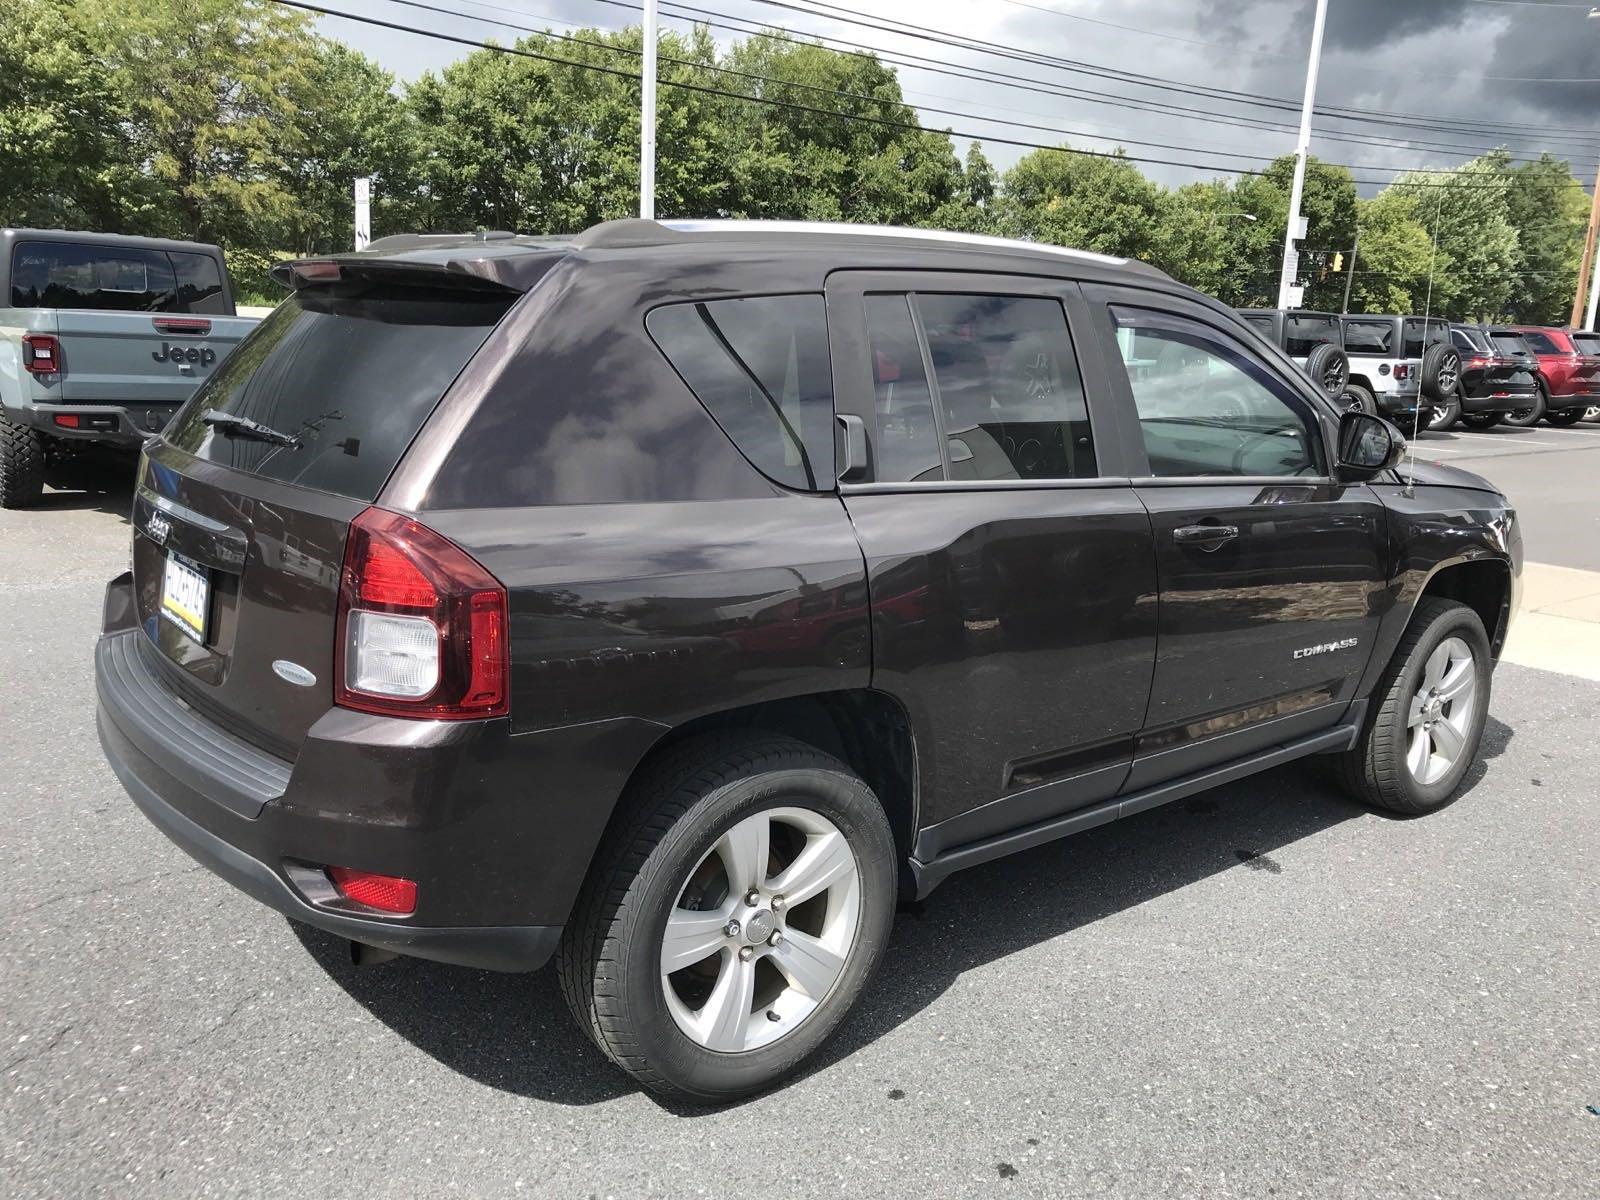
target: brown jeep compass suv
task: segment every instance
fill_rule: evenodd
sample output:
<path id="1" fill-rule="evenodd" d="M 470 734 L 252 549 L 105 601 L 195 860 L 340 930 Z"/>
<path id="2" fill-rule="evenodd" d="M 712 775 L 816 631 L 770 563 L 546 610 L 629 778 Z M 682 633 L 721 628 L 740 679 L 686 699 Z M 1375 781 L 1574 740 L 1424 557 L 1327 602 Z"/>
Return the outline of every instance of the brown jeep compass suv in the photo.
<path id="1" fill-rule="evenodd" d="M 110 583 L 96 656 L 100 740 L 133 801 L 181 848 L 266 905 L 366 949 L 515 972 L 556 959 L 572 1012 L 616 1065 L 664 1094 L 715 1101 L 761 1089 L 797 1069 L 848 1013 L 884 951 L 898 899 L 925 895 L 949 874 L 1308 755 L 1329 755 L 1357 797 L 1393 812 L 1417 814 L 1449 803 L 1478 751 L 1494 665 L 1516 602 L 1522 540 L 1508 501 L 1475 475 L 1399 462 L 1403 440 L 1381 417 L 1338 408 L 1299 368 L 1223 306 L 1135 262 L 1035 245 L 920 231 L 780 224 L 618 221 L 570 238 L 392 237 L 364 252 L 281 265 L 293 292 L 146 447 L 136 486 L 131 570 Z"/>

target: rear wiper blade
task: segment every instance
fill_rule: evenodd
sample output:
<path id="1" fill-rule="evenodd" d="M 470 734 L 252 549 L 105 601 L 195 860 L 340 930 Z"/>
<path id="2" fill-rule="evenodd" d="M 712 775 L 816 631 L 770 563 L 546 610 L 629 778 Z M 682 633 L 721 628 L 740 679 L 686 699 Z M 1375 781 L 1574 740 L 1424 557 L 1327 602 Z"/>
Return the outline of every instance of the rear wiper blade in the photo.
<path id="1" fill-rule="evenodd" d="M 205 424 L 221 429 L 225 434 L 249 437 L 273 444 L 298 449 L 303 445 L 300 439 L 252 419 L 208 408 L 201 419 Z"/>

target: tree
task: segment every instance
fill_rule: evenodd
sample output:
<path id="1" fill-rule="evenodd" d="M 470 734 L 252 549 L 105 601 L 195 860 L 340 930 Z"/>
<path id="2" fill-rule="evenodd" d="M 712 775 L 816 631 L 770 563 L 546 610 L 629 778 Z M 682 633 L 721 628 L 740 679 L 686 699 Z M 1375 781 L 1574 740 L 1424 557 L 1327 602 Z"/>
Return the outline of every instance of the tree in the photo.
<path id="1" fill-rule="evenodd" d="M 1431 296 L 1422 300 L 1432 311 L 1460 319 L 1488 319 L 1503 315 L 1514 289 L 1519 262 L 1518 233 L 1509 221 L 1509 177 L 1499 172 L 1491 161 L 1480 157 L 1450 172 L 1414 172 L 1402 176 L 1389 188 L 1413 199 L 1416 219 L 1436 237 L 1441 259 L 1433 269 Z"/>
<path id="2" fill-rule="evenodd" d="M 933 228 L 981 234 L 995 233 L 998 218 L 996 207 L 997 181 L 994 169 L 978 142 L 974 141 L 969 146 L 961 171 L 961 177 L 955 195 L 937 208 L 927 222 Z"/>
<path id="3" fill-rule="evenodd" d="M 1304 308 L 1338 312 L 1342 299 L 1344 275 L 1331 270 L 1335 255 L 1342 253 L 1347 261 L 1355 237 L 1357 191 L 1348 169 L 1307 157 L 1301 209 L 1308 231 L 1300 243 L 1300 281 L 1305 285 Z M 1240 230 L 1241 249 L 1248 254 L 1248 261 L 1255 265 L 1240 289 L 1248 294 L 1249 306 L 1275 306 L 1294 165 L 1292 154 L 1276 158 L 1262 175 L 1241 177 L 1235 188 L 1235 199 L 1242 210 L 1256 213 L 1260 220 L 1248 231 Z"/>
<path id="4" fill-rule="evenodd" d="M 1127 257 L 1149 259 L 1160 244 L 1161 190 L 1119 153 L 1112 157 L 1091 156 L 1063 148 L 1030 152 L 1004 175 L 1001 186 L 1000 226 L 1010 236 Z"/>
<path id="5" fill-rule="evenodd" d="M 393 92 L 394 78 L 358 52 L 336 42 L 318 38 L 314 55 L 306 62 L 304 89 L 294 99 L 301 152 L 285 159 L 277 175 L 283 187 L 296 201 L 284 219 L 281 244 L 305 255 L 351 248 L 353 232 L 353 184 L 358 176 L 373 178 L 372 236 L 411 230 L 415 223 L 415 166 L 417 137 L 412 112 Z"/>
<path id="6" fill-rule="evenodd" d="M 0 175 L 0 224 L 58 227 L 118 228 L 124 213 L 122 203 L 138 208 L 140 174 L 120 135 L 112 92 L 81 32 L 68 22 L 60 5 L 43 0 L 0 0 L 0 111 L 0 145 L 5 155 Z"/>
<path id="7" fill-rule="evenodd" d="M 1422 311 L 1426 303 L 1429 273 L 1449 264 L 1448 253 L 1440 253 L 1436 261 L 1432 237 L 1417 216 L 1418 202 L 1412 194 L 1390 187 L 1372 199 L 1358 200 L 1357 213 L 1360 231 L 1359 252 L 1353 261 L 1347 261 L 1344 268 L 1352 272 L 1351 312 L 1408 314 Z"/>
<path id="8" fill-rule="evenodd" d="M 1504 308 L 1508 316 L 1523 323 L 1563 325 L 1567 321 L 1576 286 L 1588 216 L 1589 201 L 1568 163 L 1545 154 L 1537 160 L 1513 167 L 1509 153 L 1499 149 L 1484 160 L 1510 176 L 1506 194 L 1507 218 L 1517 235 L 1518 251 L 1513 290 Z"/>
<path id="9" fill-rule="evenodd" d="M 117 93 L 132 161 L 144 164 L 157 197 L 144 222 L 149 230 L 205 241 L 269 245 L 291 218 L 297 200 L 281 179 L 281 163 L 306 151 L 296 98 L 306 96 L 318 48 L 306 15 L 263 0 L 79 0 L 73 11 Z"/>

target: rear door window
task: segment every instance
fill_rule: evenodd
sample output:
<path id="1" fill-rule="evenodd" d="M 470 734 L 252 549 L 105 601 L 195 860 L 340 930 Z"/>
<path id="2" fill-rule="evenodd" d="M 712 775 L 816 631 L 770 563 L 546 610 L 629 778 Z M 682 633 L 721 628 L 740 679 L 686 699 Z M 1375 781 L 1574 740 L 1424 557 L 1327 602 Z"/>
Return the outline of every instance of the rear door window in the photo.
<path id="1" fill-rule="evenodd" d="M 930 390 L 908 298 L 905 294 L 868 294 L 863 299 L 866 332 L 873 373 L 876 464 L 873 478 L 880 482 L 925 482 L 945 479 L 944 468 Z"/>
<path id="2" fill-rule="evenodd" d="M 172 264 L 176 280 L 177 292 L 175 311 L 194 314 L 228 315 L 230 310 L 224 289 L 222 274 L 216 259 L 208 255 L 183 252 L 170 252 L 167 256 Z"/>
<path id="3" fill-rule="evenodd" d="M 1289 316 L 1286 321 L 1286 349 L 1291 357 L 1300 358 L 1307 357 L 1317 345 L 1327 343 L 1338 345 L 1340 341 L 1340 332 L 1337 318 L 1313 316 L 1301 314 Z"/>
<path id="4" fill-rule="evenodd" d="M 824 297 L 819 295 L 786 295 L 676 304 L 651 310 L 645 321 L 649 334 L 677 372 L 744 456 L 768 477 L 791 488 L 814 491 L 834 486 L 834 412 Z"/>
<path id="5" fill-rule="evenodd" d="M 1520 335 L 1534 353 L 1538 355 L 1557 355 L 1563 352 L 1550 337 L 1540 332 L 1534 331 L 1526 331 Z"/>
<path id="6" fill-rule="evenodd" d="M 1427 346 L 1448 340 L 1448 326 L 1441 322 L 1431 321 L 1424 324 L 1422 319 L 1406 319 L 1404 323 L 1404 347 L 1403 358 L 1421 358 Z"/>
<path id="7" fill-rule="evenodd" d="M 201 458 L 266 478 L 369 501 L 375 498 L 428 415 L 513 302 L 515 294 L 344 284 L 301 290 L 287 299 L 232 353 L 175 418 L 165 436 L 173 444 Z M 298 446 L 281 445 L 210 426 L 203 418 L 209 410 L 250 419 L 296 439 Z"/>
<path id="8" fill-rule="evenodd" d="M 1386 356 L 1392 353 L 1394 335 L 1393 322 L 1382 320 L 1358 320 L 1346 319 L 1343 323 L 1344 347 L 1347 353 Z"/>
<path id="9" fill-rule="evenodd" d="M 1257 332 L 1261 334 L 1268 341 L 1274 340 L 1273 321 L 1270 316 L 1263 314 L 1240 314 L 1243 320 Z"/>

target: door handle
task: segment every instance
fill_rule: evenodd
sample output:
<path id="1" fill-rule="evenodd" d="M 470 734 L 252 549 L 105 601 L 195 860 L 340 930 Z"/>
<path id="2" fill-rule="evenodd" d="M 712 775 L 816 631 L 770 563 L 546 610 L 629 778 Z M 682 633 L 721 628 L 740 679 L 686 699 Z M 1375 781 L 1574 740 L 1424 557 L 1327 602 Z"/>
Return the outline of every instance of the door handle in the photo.
<path id="1" fill-rule="evenodd" d="M 1193 546 L 1204 551 L 1211 552 L 1238 537 L 1239 531 L 1237 526 L 1213 524 L 1202 524 L 1175 528 L 1173 532 L 1173 540 L 1180 544 Z"/>

